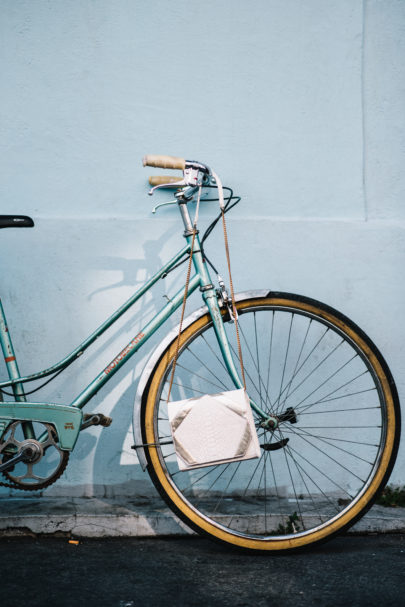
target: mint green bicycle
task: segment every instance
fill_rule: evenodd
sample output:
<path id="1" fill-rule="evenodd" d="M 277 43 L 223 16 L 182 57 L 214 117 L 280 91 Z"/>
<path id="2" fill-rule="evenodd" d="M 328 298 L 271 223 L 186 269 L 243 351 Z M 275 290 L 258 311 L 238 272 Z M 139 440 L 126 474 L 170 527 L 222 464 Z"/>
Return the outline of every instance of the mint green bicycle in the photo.
<path id="1" fill-rule="evenodd" d="M 161 342 L 146 365 L 139 382 L 134 409 L 134 446 L 141 464 L 171 509 L 192 529 L 237 547 L 255 550 L 284 551 L 304 547 L 325 540 L 349 527 L 368 510 L 387 481 L 397 454 L 400 430 L 400 411 L 396 388 L 388 366 L 374 344 L 354 323 L 331 307 L 309 298 L 267 289 L 236 294 L 233 303 L 220 276 L 216 288 L 209 273 L 219 274 L 205 251 L 206 241 L 219 219 L 239 201 L 230 188 L 222 188 L 218 177 L 203 163 L 165 156 L 145 156 L 144 165 L 182 170 L 181 177 L 151 177 L 152 193 L 158 188 L 175 188 L 175 198 L 184 226 L 185 246 L 77 348 L 54 366 L 27 377 L 20 373 L 3 307 L 0 302 L 0 339 L 9 379 L 0 383 L 0 393 L 5 400 L 0 403 L 0 471 L 4 477 L 0 485 L 28 491 L 43 489 L 61 477 L 80 432 L 92 425 L 108 426 L 112 420 L 98 413 L 83 414 L 84 405 L 118 372 L 185 300 L 186 287 L 182 287 L 148 323 L 69 405 L 28 401 L 27 384 L 48 377 L 53 378 L 82 356 L 89 346 L 170 271 L 189 258 L 194 270 L 187 283 L 187 296 L 199 289 L 204 305 L 189 316 Z M 172 380 L 171 399 L 177 400 L 242 388 L 245 380 L 262 453 L 259 458 L 219 464 L 191 470 L 179 470 L 168 419 L 167 399 L 174 357 L 178 358 Z M 222 211 L 202 236 L 198 233 L 190 216 L 190 203 L 207 188 L 217 188 Z M 32 220 L 24 216 L 0 216 L 0 227 L 33 226 Z M 234 325 L 237 318 L 243 355 L 242 381 Z M 219 429 L 226 438 L 226 426 Z"/>

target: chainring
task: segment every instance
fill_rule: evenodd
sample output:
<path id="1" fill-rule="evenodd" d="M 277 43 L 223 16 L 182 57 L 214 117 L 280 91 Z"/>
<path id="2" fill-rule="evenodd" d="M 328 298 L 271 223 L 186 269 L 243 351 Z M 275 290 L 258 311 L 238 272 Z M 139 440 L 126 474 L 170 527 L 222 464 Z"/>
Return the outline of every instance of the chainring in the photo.
<path id="1" fill-rule="evenodd" d="M 57 433 L 52 425 L 45 423 L 36 423 L 40 426 L 44 427 L 47 435 L 46 439 L 40 442 L 36 441 L 41 447 L 41 451 L 44 452 L 37 462 L 19 462 L 16 466 L 24 465 L 27 469 L 25 474 L 17 476 L 13 475 L 14 469 L 6 471 L 2 473 L 8 482 L 0 481 L 0 486 L 27 491 L 36 491 L 44 489 L 54 483 L 63 473 L 68 463 L 70 452 L 61 449 L 57 441 Z M 22 432 L 22 421 L 15 421 L 7 428 L 2 437 L 0 444 L 0 462 L 4 463 L 13 456 L 4 452 L 10 445 L 15 449 L 21 447 L 24 442 L 24 438 Z M 42 476 L 35 474 L 34 467 L 41 462 L 49 450 L 60 458 L 52 467 L 53 469 L 49 474 Z M 29 478 L 31 482 L 24 482 L 24 480 L 28 481 Z"/>

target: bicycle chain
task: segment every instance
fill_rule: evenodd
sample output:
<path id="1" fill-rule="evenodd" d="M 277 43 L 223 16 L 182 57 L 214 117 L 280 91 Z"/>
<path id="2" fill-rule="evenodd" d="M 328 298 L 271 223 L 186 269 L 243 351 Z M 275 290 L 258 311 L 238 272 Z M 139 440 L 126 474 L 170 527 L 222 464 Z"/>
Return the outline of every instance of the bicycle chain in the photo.
<path id="1" fill-rule="evenodd" d="M 3 487 L 11 488 L 16 489 L 20 489 L 20 487 L 15 484 L 11 483 L 7 483 L 2 481 L 0 481 L 0 486 Z"/>

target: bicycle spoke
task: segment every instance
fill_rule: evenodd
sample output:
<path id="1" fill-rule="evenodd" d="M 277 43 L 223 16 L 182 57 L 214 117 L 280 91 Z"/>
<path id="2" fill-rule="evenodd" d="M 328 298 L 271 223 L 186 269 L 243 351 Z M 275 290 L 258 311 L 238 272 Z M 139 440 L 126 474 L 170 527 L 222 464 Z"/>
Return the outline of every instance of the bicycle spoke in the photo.
<path id="1" fill-rule="evenodd" d="M 257 394 L 259 395 L 259 391 L 252 377 L 246 367 L 246 365 L 244 365 L 244 370 L 246 378 L 251 382 L 255 389 Z M 233 354 L 237 356 L 237 354 L 233 346 L 231 344 L 231 351 Z M 269 412 L 268 406 L 264 405 L 263 406 L 264 411 Z"/>
<path id="2" fill-rule="evenodd" d="M 200 503 L 202 498 L 213 488 L 216 483 L 226 471 L 227 470 L 229 466 L 224 467 L 223 465 L 222 470 L 218 476 L 218 478 L 217 476 L 208 488 L 207 488 L 205 492 L 201 494 L 200 499 L 200 500 L 195 503 L 198 505 Z"/>
<path id="3" fill-rule="evenodd" d="M 261 406 L 263 405 L 263 401 L 261 389 L 261 384 L 260 361 L 258 347 L 257 329 L 256 318 L 256 312 L 254 312 L 254 327 L 255 335 L 256 355 L 257 367 L 259 386 L 259 390 L 260 402 Z"/>
<path id="4" fill-rule="evenodd" d="M 302 515 L 301 509 L 299 504 L 294 482 L 291 471 L 286 452 L 283 448 L 286 463 L 287 465 L 288 471 L 291 481 L 292 487 L 299 512 L 300 512 L 301 523 L 302 523 L 304 529 L 305 529 L 305 525 L 303 520 Z M 280 431 L 280 435 L 282 436 L 282 434 Z"/>
<path id="5" fill-rule="evenodd" d="M 276 414 L 279 412 L 280 398 L 283 388 L 283 384 L 288 356 L 290 345 L 292 326 L 294 316 L 292 313 L 291 317 L 289 327 L 287 342 L 286 353 L 285 353 L 283 369 L 281 379 L 280 385 L 279 394 L 274 404 Z"/>
<path id="6" fill-rule="evenodd" d="M 221 390 L 225 390 L 228 388 L 222 382 L 219 384 L 215 383 L 207 378 L 195 372 L 193 372 L 189 369 L 183 365 L 179 363 L 176 364 L 177 367 L 186 371 L 191 375 L 198 378 L 202 379 L 209 384 Z M 218 379 L 217 377 L 218 381 L 221 381 Z"/>
<path id="7" fill-rule="evenodd" d="M 358 391 L 331 398 L 323 398 L 308 405 L 300 412 L 300 416 L 301 415 L 306 413 L 302 413 L 308 408 L 313 405 L 320 404 L 333 401 L 342 399 L 372 391 L 378 391 L 375 387 L 367 389 Z M 351 382 L 347 382 L 348 383 L 343 385 L 338 388 L 335 392 L 345 386 Z M 354 379 L 356 379 L 360 376 L 358 376 Z M 380 408 L 382 407 L 377 407 Z"/>
<path id="8" fill-rule="evenodd" d="M 308 433 L 309 432 L 303 432 L 302 434 L 318 439 L 322 442 L 331 446 L 338 450 L 350 455 L 355 458 L 365 462 L 366 463 L 372 466 L 374 462 L 371 462 L 361 457 L 357 454 L 355 454 L 347 450 L 332 443 L 325 439 L 323 439 L 316 435 Z M 300 431 L 295 434 L 301 435 Z"/>
<path id="9" fill-rule="evenodd" d="M 263 402 L 261 398 L 261 385 L 264 384 L 262 379 L 259 373 L 259 370 L 252 353 L 249 347 L 248 342 L 244 334 L 241 324 L 239 324 L 239 329 L 242 336 L 245 344 L 248 350 L 254 366 L 258 374 L 259 382 L 259 387 L 258 389 L 256 383 L 252 380 L 251 375 L 247 373 L 246 366 L 244 366 L 245 373 L 249 378 L 252 382 L 255 387 L 258 394 L 261 400 L 262 405 L 265 410 L 269 411 L 269 404 Z M 267 395 L 267 401 L 269 401 L 268 394 Z M 232 348 L 233 352 L 235 350 Z"/>
<path id="10" fill-rule="evenodd" d="M 214 356 L 217 361 L 224 370 L 227 374 L 228 372 L 226 366 L 224 363 L 223 359 L 219 358 L 218 354 L 215 351 L 208 342 L 203 334 L 201 336 L 203 340 L 211 352 Z"/>
<path id="11" fill-rule="evenodd" d="M 281 498 L 278 491 L 278 488 L 276 480 L 274 468 L 273 464 L 272 459 L 273 458 L 269 457 L 272 473 L 272 475 L 274 482 L 275 489 L 280 511 L 281 513 Z"/>
<path id="12" fill-rule="evenodd" d="M 316 402 L 301 409 L 299 409 L 299 406 L 320 388 L 324 385 L 343 368 L 347 365 L 347 363 L 340 368 L 330 376 L 320 385 L 304 399 L 296 405 L 296 409 L 300 411 L 304 411 L 308 408 L 318 403 Z M 337 392 L 344 387 L 355 381 L 364 375 L 368 373 L 367 370 L 348 381 L 343 384 L 325 396 L 328 397 Z"/>
<path id="13" fill-rule="evenodd" d="M 291 378 L 284 389 L 287 389 L 287 393 L 281 405 L 281 409 L 284 407 L 290 393 L 291 386 L 296 375 L 298 371 L 297 370 L 301 357 L 304 348 L 307 340 L 312 322 L 312 319 L 310 319 L 303 339 L 297 360 Z"/>
<path id="14" fill-rule="evenodd" d="M 267 482 L 266 465 L 268 454 L 269 453 L 265 453 L 264 456 L 263 462 L 264 476 L 264 518 L 265 530 L 265 534 L 267 534 Z"/>
<path id="15" fill-rule="evenodd" d="M 313 347 L 302 363 L 287 383 L 284 388 L 280 395 L 281 396 L 285 390 L 287 390 L 289 386 L 291 386 L 295 378 L 318 347 L 328 333 L 330 328 L 326 328 L 324 332 L 320 338 Z M 302 381 L 305 381 L 306 377 L 305 379 Z"/>
<path id="16" fill-rule="evenodd" d="M 190 386 L 185 385 L 185 384 L 174 381 L 173 380 L 173 385 L 175 385 L 179 387 L 189 391 L 192 393 L 196 393 L 204 395 L 206 394 L 206 391 L 204 390 L 198 390 L 197 388 Z M 167 402 L 167 398 L 165 398 L 161 400 L 163 400 L 166 402 Z"/>
<path id="17" fill-rule="evenodd" d="M 223 491 L 220 498 L 215 507 L 212 513 L 216 513 L 218 509 L 220 504 L 224 498 L 227 490 L 228 489 L 236 474 L 240 466 L 241 462 L 238 462 L 234 471 L 230 479 L 229 479 L 228 483 L 226 487 Z"/>
<path id="18" fill-rule="evenodd" d="M 344 342 L 344 340 L 342 340 L 331 352 L 322 359 L 308 375 L 293 389 L 289 396 L 291 397 L 292 394 L 296 392 L 298 388 L 302 386 L 327 360 L 333 355 Z M 315 389 L 311 394 L 316 391 Z M 310 396 L 309 394 L 307 398 Z M 322 382 L 325 383 L 327 382 Z"/>
<path id="19" fill-rule="evenodd" d="M 378 425 L 367 425 L 349 426 L 335 425 L 331 426 L 327 426 L 321 425 L 323 426 L 300 426 L 300 429 L 325 429 L 354 429 L 375 428 L 379 428 L 382 426 Z"/>
<path id="20" fill-rule="evenodd" d="M 316 465 L 311 462 L 300 453 L 293 448 L 291 447 L 289 448 L 312 467 L 315 469 L 322 475 L 326 478 L 334 485 L 337 487 L 352 499 L 353 499 L 353 496 L 345 489 L 335 481 L 329 477 L 326 473 L 319 469 Z"/>
<path id="21" fill-rule="evenodd" d="M 199 363 L 200 364 L 221 384 L 224 389 L 227 389 L 227 387 L 218 377 L 206 363 L 199 357 L 189 348 L 187 348 L 187 350 Z"/>
<path id="22" fill-rule="evenodd" d="M 351 440 L 339 438 L 328 436 L 327 437 L 318 435 L 313 435 L 314 437 L 319 438 L 323 438 L 340 442 L 351 443 L 353 444 L 366 446 L 371 447 L 378 447 L 379 445 L 377 444 Z M 285 428 L 284 428 L 284 433 L 295 433 Z"/>
<path id="23" fill-rule="evenodd" d="M 300 416 L 303 415 L 320 415 L 331 413 L 341 412 L 356 411 L 361 411 L 377 409 L 380 410 L 380 407 L 375 406 L 373 407 L 369 406 L 371 407 L 366 407 L 346 408 L 340 409 L 326 410 L 322 410 L 307 412 L 300 412 Z"/>
<path id="24" fill-rule="evenodd" d="M 319 486 L 316 482 L 309 474 L 302 465 L 298 462 L 296 458 L 293 459 L 296 464 L 313 484 L 315 485 L 320 492 L 336 511 L 337 513 L 340 510 L 336 507 L 336 503 L 332 500 L 330 498 Z M 296 451 L 294 449 L 289 446 L 288 448 L 291 453 Z"/>
<path id="25" fill-rule="evenodd" d="M 362 479 L 352 471 L 330 455 L 325 451 L 324 451 L 319 447 L 318 447 L 312 443 L 301 433 L 300 435 L 299 433 L 300 438 L 306 442 L 310 445 L 315 449 L 324 455 L 346 471 L 350 474 L 354 476 L 363 483 L 366 481 Z"/>
<path id="26" fill-rule="evenodd" d="M 267 394 L 269 394 L 269 387 L 270 375 L 271 365 L 272 349 L 273 339 L 274 321 L 274 317 L 275 313 L 273 309 L 272 313 L 271 330 L 269 345 L 269 351 L 267 376 L 266 393 Z M 272 407 L 271 401 L 269 397 L 270 407 Z"/>
<path id="27" fill-rule="evenodd" d="M 294 463 L 302 481 L 310 498 L 315 510 L 319 512 L 319 508 L 316 507 L 312 494 L 309 489 L 307 484 L 302 474 L 299 466 L 292 453 L 290 448 L 288 444 L 286 446 L 286 452 L 288 452 L 289 453 L 291 458 Z M 318 514 L 319 519 L 321 523 L 323 522 L 321 517 L 320 514 Z M 284 438 L 282 431 L 280 434 L 281 434 L 282 438 Z"/>

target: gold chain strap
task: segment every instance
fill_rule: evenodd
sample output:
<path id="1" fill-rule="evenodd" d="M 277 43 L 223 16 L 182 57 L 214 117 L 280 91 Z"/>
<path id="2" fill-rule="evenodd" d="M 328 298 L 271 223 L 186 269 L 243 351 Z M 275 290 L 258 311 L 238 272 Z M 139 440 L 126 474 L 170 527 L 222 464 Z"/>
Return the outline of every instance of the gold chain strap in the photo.
<path id="1" fill-rule="evenodd" d="M 180 339 L 181 335 L 185 309 L 188 292 L 190 276 L 191 272 L 192 260 L 195 237 L 197 230 L 194 224 L 193 231 L 193 236 L 192 240 L 187 272 L 185 288 L 182 307 L 181 316 L 176 344 L 176 348 L 173 363 L 167 399 L 167 404 L 169 401 L 171 392 L 174 378 L 175 369 L 177 361 L 179 351 L 180 343 Z"/>
<path id="2" fill-rule="evenodd" d="M 224 208 L 221 208 L 222 219 L 224 235 L 224 239 L 226 254 L 228 269 L 230 287 L 231 293 L 232 307 L 234 319 L 236 334 L 238 350 L 238 354 L 241 368 L 241 372 L 244 389 L 246 390 L 246 384 L 243 361 L 240 339 L 238 321 L 238 316 L 236 308 L 235 298 L 232 278 L 230 260 L 229 248 Z"/>

